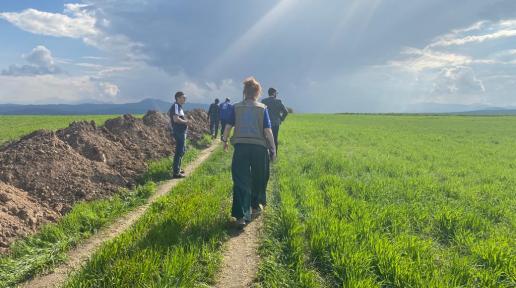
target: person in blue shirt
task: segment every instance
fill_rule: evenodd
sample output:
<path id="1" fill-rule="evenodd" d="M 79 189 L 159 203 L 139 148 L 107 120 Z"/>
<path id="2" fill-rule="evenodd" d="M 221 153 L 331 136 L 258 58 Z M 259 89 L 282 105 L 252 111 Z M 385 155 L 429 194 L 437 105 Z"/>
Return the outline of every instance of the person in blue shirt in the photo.
<path id="1" fill-rule="evenodd" d="M 234 105 L 228 114 L 228 121 L 225 127 L 222 139 L 224 143 L 224 150 L 228 151 L 228 138 L 234 126 L 234 132 L 230 142 L 234 147 L 234 151 L 231 168 L 233 183 L 233 198 L 231 215 L 236 218 L 238 225 L 243 228 L 252 218 L 252 214 L 258 215 L 266 204 L 266 190 L 268 179 L 268 160 L 274 161 L 276 150 L 268 111 L 265 105 L 257 101 L 261 92 L 261 85 L 255 78 L 251 77 L 244 80 L 244 100 Z"/>
<path id="2" fill-rule="evenodd" d="M 219 108 L 220 113 L 221 133 L 221 137 L 224 132 L 225 127 L 229 119 L 230 112 L 232 108 L 232 106 L 230 103 L 230 99 L 228 98 L 226 98 L 224 102 L 220 104 L 220 110 Z"/>
<path id="3" fill-rule="evenodd" d="M 175 151 L 174 155 L 172 177 L 175 178 L 184 178 L 185 176 L 184 172 L 181 168 L 182 159 L 186 151 L 185 143 L 186 139 L 188 121 L 185 116 L 182 106 L 186 101 L 186 97 L 182 91 L 177 91 L 174 96 L 175 100 L 174 104 L 170 108 L 168 113 L 171 121 L 172 129 L 172 135 L 175 141 Z"/>

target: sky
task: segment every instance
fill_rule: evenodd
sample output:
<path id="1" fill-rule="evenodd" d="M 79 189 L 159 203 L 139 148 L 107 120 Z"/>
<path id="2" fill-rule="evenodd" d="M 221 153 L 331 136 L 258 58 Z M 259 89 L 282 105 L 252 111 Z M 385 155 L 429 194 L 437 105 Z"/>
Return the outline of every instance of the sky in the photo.
<path id="1" fill-rule="evenodd" d="M 170 101 L 177 90 L 184 91 L 190 102 L 209 103 L 215 98 L 231 98 L 234 102 L 242 99 L 242 80 L 254 75 L 266 91 L 270 87 L 276 88 L 285 104 L 299 112 L 331 113 L 336 112 L 405 112 L 426 103 L 516 107 L 516 1 L 512 0 L 279 0 L 196 0 L 78 0 L 71 2 L 58 1 L 0 0 L 0 103 L 29 104 L 67 103 L 123 103 L 152 98 Z"/>

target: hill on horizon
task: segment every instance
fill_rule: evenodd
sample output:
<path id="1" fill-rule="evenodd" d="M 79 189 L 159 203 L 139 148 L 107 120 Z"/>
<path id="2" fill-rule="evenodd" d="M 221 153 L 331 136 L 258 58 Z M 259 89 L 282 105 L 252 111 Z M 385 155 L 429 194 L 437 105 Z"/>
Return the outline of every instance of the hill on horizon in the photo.
<path id="1" fill-rule="evenodd" d="M 113 104 L 99 104 L 95 103 L 73 104 L 55 104 L 33 105 L 7 104 L 0 104 L 0 115 L 93 115 L 116 114 L 144 114 L 149 110 L 153 110 L 161 112 L 167 112 L 172 103 L 157 99 L 145 99 L 135 103 Z M 199 108 L 201 109 L 208 110 L 209 104 L 192 103 L 185 103 L 184 107 L 185 111 Z"/>

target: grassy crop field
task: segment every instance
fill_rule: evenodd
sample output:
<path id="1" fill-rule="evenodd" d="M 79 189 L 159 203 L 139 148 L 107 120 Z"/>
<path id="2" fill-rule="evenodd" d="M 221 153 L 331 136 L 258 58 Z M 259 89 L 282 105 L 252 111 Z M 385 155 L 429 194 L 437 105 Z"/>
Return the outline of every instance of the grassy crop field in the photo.
<path id="1" fill-rule="evenodd" d="M 89 121 L 95 121 L 99 125 L 103 125 L 106 120 L 117 117 L 119 115 L 79 115 L 61 116 L 53 115 L 49 116 L 45 115 L 24 115 L 16 116 L 0 115 L 0 145 L 5 142 L 17 139 L 22 136 L 30 133 L 36 130 L 40 129 L 55 130 L 67 127 L 71 122 L 84 120 Z"/>
<path id="2" fill-rule="evenodd" d="M 291 115 L 281 129 L 278 162 L 274 164 L 260 250 L 261 260 L 256 281 L 256 287 L 516 287 L 516 117 L 421 116 L 351 115 Z M 133 227 L 115 239 L 104 244 L 83 267 L 69 278 L 66 287 L 208 287 L 213 284 L 220 268 L 222 253 L 221 248 L 228 238 L 228 226 L 231 204 L 231 154 L 225 154 L 219 149 L 195 172 L 173 189 L 171 193 L 159 199 Z M 171 163 L 157 162 L 141 182 L 151 183 L 134 192 L 134 202 L 147 197 L 154 189 L 151 180 L 160 180 Z M 15 276 L 20 268 L 12 269 L 7 259 L 3 266 Z M 55 228 L 68 234 L 69 225 L 64 220 L 62 226 Z M 95 218 L 94 208 L 86 211 L 87 219 Z M 39 246 L 30 246 L 19 251 L 33 251 Z M 42 234 L 45 239 L 52 239 L 54 232 L 50 230 L 53 234 Z M 79 217 L 77 221 L 96 227 Z M 113 218 L 99 217 L 102 223 Z M 23 260 L 16 265 L 24 265 L 30 260 Z"/>
<path id="3" fill-rule="evenodd" d="M 272 200 L 266 215 L 266 227 L 261 252 L 263 256 L 258 278 L 261 287 L 516 287 L 516 117 L 470 117 L 319 115 L 295 116 L 289 118 L 280 133 L 279 162 L 275 164 Z"/>

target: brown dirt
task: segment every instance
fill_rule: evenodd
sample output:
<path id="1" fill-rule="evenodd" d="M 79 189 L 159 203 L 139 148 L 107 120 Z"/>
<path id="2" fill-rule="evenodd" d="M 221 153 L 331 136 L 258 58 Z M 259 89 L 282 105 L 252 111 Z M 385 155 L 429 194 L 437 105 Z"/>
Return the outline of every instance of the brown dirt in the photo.
<path id="1" fill-rule="evenodd" d="M 222 270 L 221 270 L 217 279 L 216 287 L 223 288 L 229 288 L 252 287 L 258 270 L 258 266 L 260 259 L 258 252 L 259 243 L 262 224 L 262 217 L 259 217 L 247 225 L 243 231 L 234 230 L 229 241 L 226 244 L 223 256 Z"/>
<path id="2" fill-rule="evenodd" d="M 152 203 L 160 197 L 166 194 L 181 181 L 184 179 L 175 179 L 161 183 L 158 187 L 156 192 L 149 199 L 147 203 L 118 219 L 109 226 L 103 229 L 69 252 L 67 256 L 67 261 L 59 266 L 50 273 L 45 275 L 40 275 L 31 280 L 21 284 L 20 287 L 33 288 L 59 287 L 64 284 L 68 277 L 74 270 L 79 269 L 104 242 L 109 241 L 113 239 L 128 229 L 145 213 Z M 211 147 L 202 151 L 197 159 L 185 168 L 185 172 L 189 175 L 208 158 L 217 147 L 218 141 L 216 141 Z"/>
<path id="3" fill-rule="evenodd" d="M 106 121 L 104 127 L 97 127 L 94 122 L 73 122 L 66 128 L 53 132 L 42 130 L 36 131 L 15 142 L 10 143 L 0 148 L 0 180 L 10 187 L 17 188 L 9 193 L 12 197 L 12 206 L 22 207 L 20 213 L 29 215 L 31 211 L 50 208 L 55 218 L 49 220 L 54 221 L 69 211 L 76 202 L 108 197 L 123 187 L 128 188 L 133 186 L 137 177 L 146 171 L 148 161 L 160 159 L 170 155 L 174 149 L 174 142 L 170 135 L 170 119 L 165 114 L 149 111 L 141 120 L 130 115 L 126 115 Z M 37 221 L 35 225 L 25 221 L 15 221 L 8 214 L 0 214 L 0 225 L 2 232 L 0 239 L 0 247 L 8 247 L 12 241 L 37 229 L 44 221 Z M 208 130 L 207 113 L 202 110 L 195 110 L 186 113 L 189 123 L 189 140 L 195 144 Z M 24 202 L 20 199 L 33 199 Z"/>
<path id="4" fill-rule="evenodd" d="M 6 244 L 10 238 L 20 235 L 26 235 L 35 231 L 38 226 L 48 222 L 57 220 L 58 214 L 47 207 L 40 204 L 27 193 L 7 184 L 0 182 L 0 219 L 3 219 L 0 222 L 0 251 L 4 252 L 7 251 L 8 246 Z"/>

